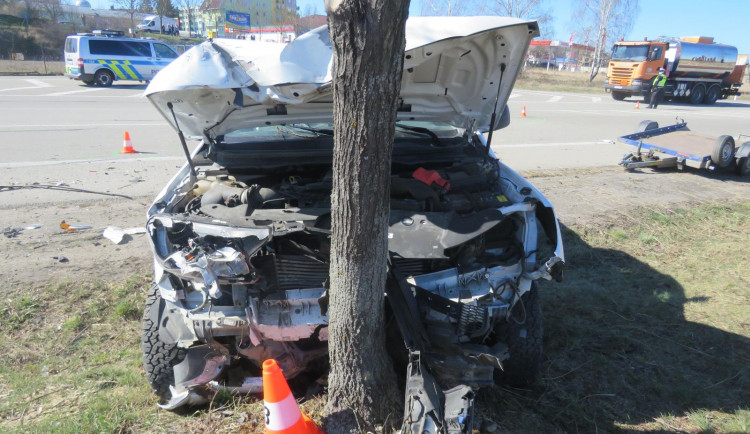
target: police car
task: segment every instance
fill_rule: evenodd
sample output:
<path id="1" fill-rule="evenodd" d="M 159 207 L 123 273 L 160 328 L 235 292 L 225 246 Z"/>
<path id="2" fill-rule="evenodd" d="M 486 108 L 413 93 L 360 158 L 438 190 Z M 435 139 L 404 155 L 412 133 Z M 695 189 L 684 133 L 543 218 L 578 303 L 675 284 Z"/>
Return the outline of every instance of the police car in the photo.
<path id="1" fill-rule="evenodd" d="M 172 48 L 163 42 L 147 39 L 125 38 L 123 31 L 103 30 L 96 30 L 91 33 L 80 33 L 66 37 L 64 49 L 65 63 L 65 75 L 71 79 L 80 80 L 88 85 L 111 86 L 115 80 L 128 80 L 149 81 L 162 69 L 178 56 Z"/>

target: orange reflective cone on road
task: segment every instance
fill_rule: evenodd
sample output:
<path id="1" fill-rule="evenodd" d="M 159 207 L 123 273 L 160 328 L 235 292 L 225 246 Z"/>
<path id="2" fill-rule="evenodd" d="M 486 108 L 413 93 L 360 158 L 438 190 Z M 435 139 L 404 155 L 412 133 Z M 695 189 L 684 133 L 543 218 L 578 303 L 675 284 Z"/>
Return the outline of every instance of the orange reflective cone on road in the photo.
<path id="1" fill-rule="evenodd" d="M 263 364 L 263 382 L 266 434 L 325 434 L 308 416 L 301 412 L 278 364 L 274 359 L 268 359 Z"/>

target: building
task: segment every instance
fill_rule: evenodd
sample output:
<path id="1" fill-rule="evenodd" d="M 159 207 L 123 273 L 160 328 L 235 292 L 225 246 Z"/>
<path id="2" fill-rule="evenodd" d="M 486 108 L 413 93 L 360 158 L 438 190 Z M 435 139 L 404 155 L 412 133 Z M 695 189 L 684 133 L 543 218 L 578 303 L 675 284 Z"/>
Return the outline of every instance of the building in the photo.
<path id="1" fill-rule="evenodd" d="M 196 20 L 199 24 L 197 30 L 203 37 L 227 37 L 232 38 L 245 37 L 249 34 L 258 35 L 270 32 L 273 28 L 285 27 L 297 17 L 297 11 L 296 0 L 204 0 L 199 9 L 201 16 L 201 20 Z M 280 39 L 290 39 L 283 36 Z"/>
<path id="2" fill-rule="evenodd" d="M 590 66 L 591 61 L 595 48 L 591 46 L 564 41 L 544 40 L 532 40 L 530 44 L 529 52 L 527 56 L 527 64 L 549 68 L 554 67 L 560 69 L 566 69 L 575 70 Z"/>

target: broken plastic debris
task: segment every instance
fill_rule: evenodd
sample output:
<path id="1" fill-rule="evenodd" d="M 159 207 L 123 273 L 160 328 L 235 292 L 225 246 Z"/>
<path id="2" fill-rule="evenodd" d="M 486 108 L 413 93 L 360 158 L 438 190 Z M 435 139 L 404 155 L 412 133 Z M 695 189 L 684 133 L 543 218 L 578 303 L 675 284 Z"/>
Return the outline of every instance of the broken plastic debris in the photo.
<path id="1" fill-rule="evenodd" d="M 25 230 L 31 230 L 40 228 L 43 226 L 40 224 L 31 224 L 31 225 L 15 227 L 7 227 L 2 230 L 3 235 L 9 238 L 14 237 L 20 233 Z"/>
<path id="2" fill-rule="evenodd" d="M 61 228 L 67 231 L 74 232 L 80 230 L 90 229 L 93 227 L 89 225 L 70 225 L 63 220 L 60 224 Z"/>
<path id="3" fill-rule="evenodd" d="M 103 231 L 102 236 L 108 239 L 116 244 L 120 244 L 124 239 L 126 235 L 131 235 L 141 233 L 145 233 L 146 229 L 143 227 L 139 227 L 127 228 L 123 229 L 115 226 L 109 226 Z"/>

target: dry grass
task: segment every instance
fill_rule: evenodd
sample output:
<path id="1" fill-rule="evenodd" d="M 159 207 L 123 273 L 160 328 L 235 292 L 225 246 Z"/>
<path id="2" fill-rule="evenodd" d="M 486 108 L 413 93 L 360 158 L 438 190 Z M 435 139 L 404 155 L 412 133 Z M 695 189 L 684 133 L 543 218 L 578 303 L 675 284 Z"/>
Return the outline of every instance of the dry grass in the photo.
<path id="1" fill-rule="evenodd" d="M 542 379 L 529 390 L 498 388 L 480 390 L 477 401 L 479 417 L 495 421 L 503 432 L 611 432 L 615 431 L 750 432 L 750 276 L 743 253 L 750 242 L 750 202 L 679 209 L 634 210 L 629 216 L 585 226 L 565 228 L 567 266 L 565 283 L 542 285 L 546 342 Z M 0 316 L 0 346 L 4 349 L 0 366 L 0 432 L 262 432 L 262 403 L 257 399 L 217 395 L 210 407 L 176 414 L 158 410 L 144 377 L 140 351 L 140 322 L 134 308 L 142 305 L 149 281 L 145 272 L 123 283 L 77 282 L 6 290 Z M 319 421 L 325 397 L 305 401 L 303 410 Z"/>
<path id="2" fill-rule="evenodd" d="M 524 89 L 573 92 L 598 93 L 604 93 L 604 82 L 606 70 L 600 72 L 593 81 L 589 81 L 589 73 L 583 72 L 558 71 L 554 69 L 547 71 L 543 68 L 527 67 L 519 76 L 514 88 L 519 89 Z"/>
<path id="3" fill-rule="evenodd" d="M 65 67 L 63 61 L 50 61 L 46 62 L 40 61 L 26 61 L 4 60 L 0 60 L 0 76 L 5 75 L 21 75 L 25 76 L 30 75 L 62 75 L 65 71 Z"/>

